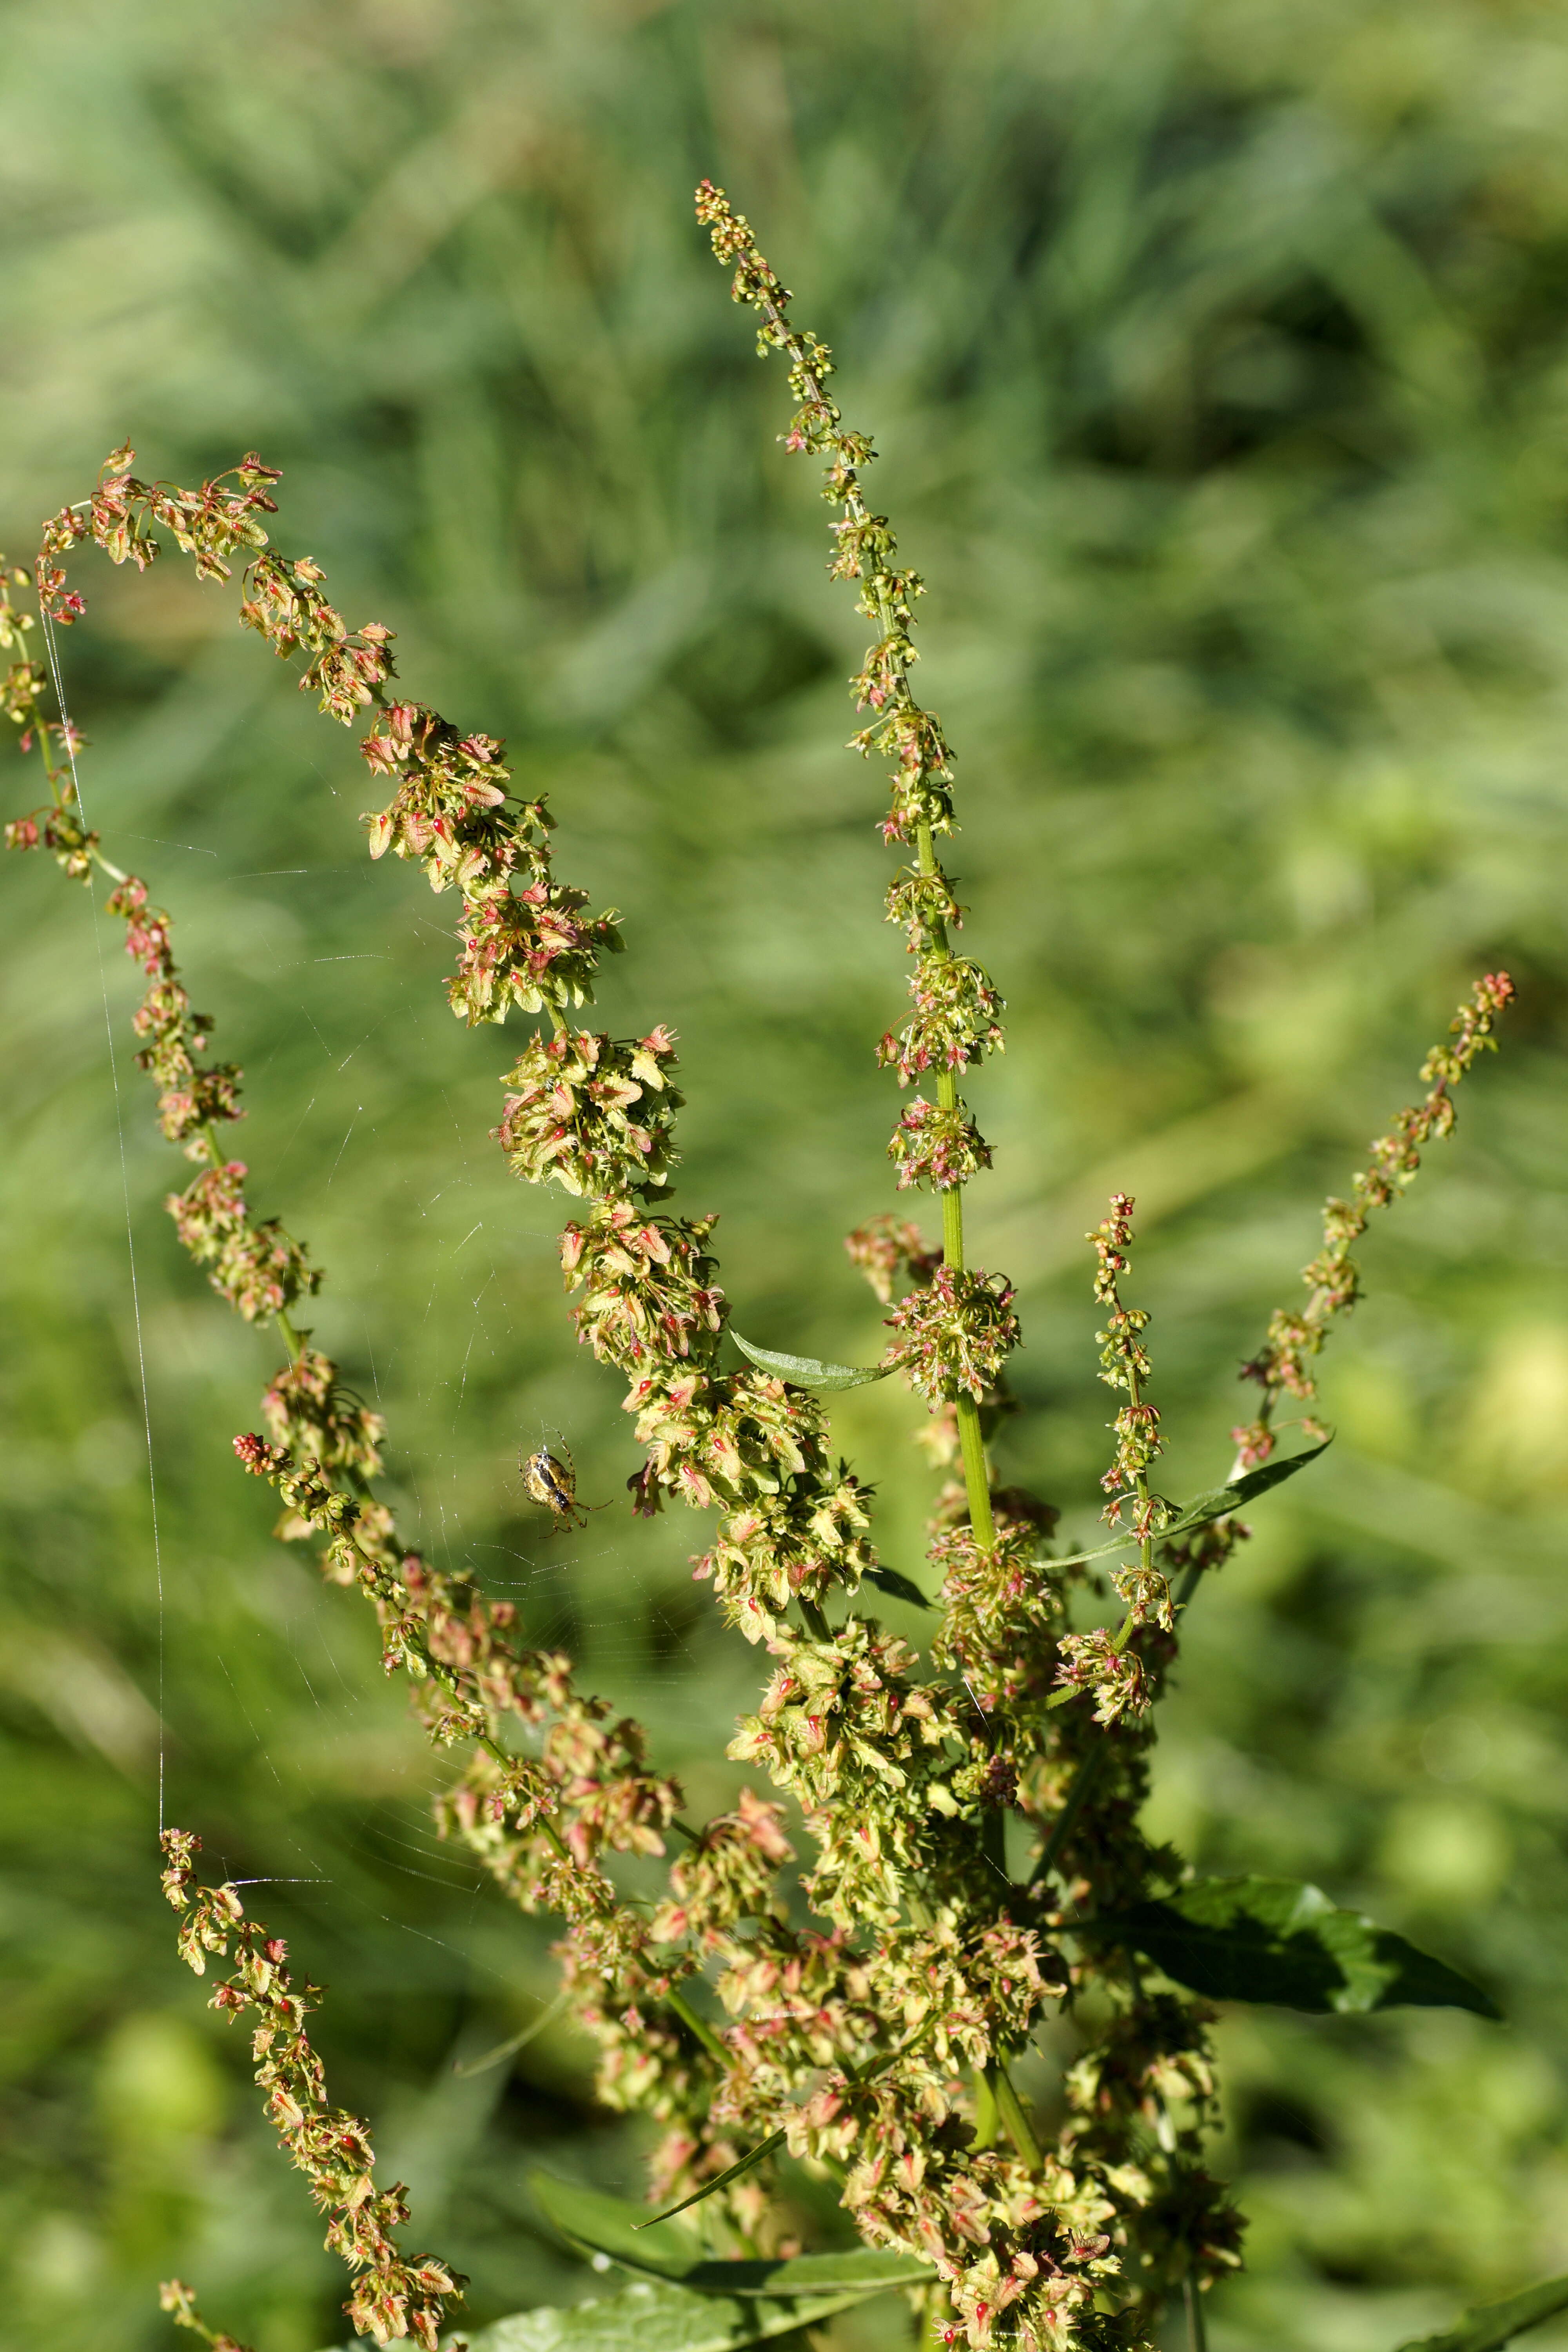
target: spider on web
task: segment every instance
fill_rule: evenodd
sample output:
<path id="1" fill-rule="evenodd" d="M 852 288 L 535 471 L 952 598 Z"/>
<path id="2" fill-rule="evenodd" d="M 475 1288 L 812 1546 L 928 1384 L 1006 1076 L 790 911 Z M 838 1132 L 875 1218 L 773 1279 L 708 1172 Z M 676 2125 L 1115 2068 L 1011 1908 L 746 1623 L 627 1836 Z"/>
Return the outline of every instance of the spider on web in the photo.
<path id="1" fill-rule="evenodd" d="M 559 1452 L 553 1454 L 544 1443 L 531 1454 L 519 1456 L 519 1471 L 530 1498 L 551 1512 L 555 1524 L 552 1533 L 586 1526 L 590 1511 L 607 1506 L 584 1506 L 577 1497 L 575 1463 L 564 1439 L 558 1439 Z"/>

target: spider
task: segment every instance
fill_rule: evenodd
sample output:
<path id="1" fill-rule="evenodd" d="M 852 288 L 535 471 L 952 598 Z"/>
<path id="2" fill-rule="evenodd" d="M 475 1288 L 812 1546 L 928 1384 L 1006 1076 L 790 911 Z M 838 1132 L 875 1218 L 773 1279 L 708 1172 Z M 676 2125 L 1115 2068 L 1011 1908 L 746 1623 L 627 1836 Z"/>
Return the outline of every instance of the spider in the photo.
<path id="1" fill-rule="evenodd" d="M 531 1499 L 552 1514 L 557 1529 L 586 1526 L 589 1510 L 605 1506 L 584 1507 L 577 1500 L 575 1466 L 570 1449 L 563 1439 L 559 1454 L 553 1454 L 543 1444 L 531 1455 L 520 1455 L 519 1467 L 527 1492 Z"/>

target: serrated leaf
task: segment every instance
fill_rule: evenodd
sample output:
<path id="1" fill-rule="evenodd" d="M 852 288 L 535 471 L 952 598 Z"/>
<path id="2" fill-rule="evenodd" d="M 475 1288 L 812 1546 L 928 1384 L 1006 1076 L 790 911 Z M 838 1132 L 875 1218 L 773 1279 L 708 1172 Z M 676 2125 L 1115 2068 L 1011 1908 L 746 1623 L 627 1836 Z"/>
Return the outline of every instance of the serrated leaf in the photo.
<path id="1" fill-rule="evenodd" d="M 935 2275 L 931 2266 L 898 2252 L 857 2248 L 839 2252 L 770 2261 L 732 2261 L 710 2256 L 689 2225 L 677 2221 L 647 2222 L 646 2208 L 535 2171 L 529 2183 L 540 2209 L 563 2235 L 579 2246 L 607 2255 L 628 2269 L 665 2279 L 697 2293 L 750 2298 L 823 2297 L 852 2292 L 863 2295 L 921 2283 Z"/>
<path id="2" fill-rule="evenodd" d="M 817 2298 L 807 2304 L 700 2294 L 661 2280 L 643 2280 L 615 2295 L 565 2308 L 541 2308 L 509 2315 L 477 2332 L 460 2328 L 442 2337 L 444 2348 L 466 2342 L 471 2352 L 736 2352 L 810 2324 L 816 2325 L 868 2298 L 862 2288 Z M 386 2352 L 417 2352 L 409 2339 L 398 2339 Z"/>
<path id="3" fill-rule="evenodd" d="M 1245 1474 L 1221 1488 L 1211 1490 L 1180 1507 L 1178 1517 L 1160 1532 L 1160 1541 L 1185 1535 L 1239 1508 L 1290 1477 L 1320 1456 L 1333 1441 L 1331 1436 L 1285 1460 L 1268 1463 Z M 1040 1565 L 1055 1570 L 1083 1564 L 1128 1549 L 1132 1538 L 1126 1533 L 1115 1540 L 1065 1558 L 1041 1557 Z"/>
<path id="4" fill-rule="evenodd" d="M 922 1610 L 929 1610 L 931 1604 L 921 1589 L 900 1572 L 880 1564 L 863 1571 L 864 1580 L 894 1598 Z"/>
<path id="5" fill-rule="evenodd" d="M 1359 2013 L 1404 2005 L 1458 2007 L 1495 2020 L 1501 2014 L 1487 1994 L 1455 1970 L 1363 1915 L 1341 1908 L 1317 1887 L 1294 1880 L 1250 1876 L 1195 1879 L 1164 1901 L 1150 1901 L 1085 1923 L 1085 1931 L 1125 1945 L 1151 1958 L 1178 1983 L 1211 1998 L 1271 2003 L 1313 2012 Z"/>
<path id="6" fill-rule="evenodd" d="M 1403 2345 L 1398 2352 L 1498 2352 L 1521 2334 L 1568 2307 L 1568 2276 L 1559 2276 L 1531 2287 L 1503 2300 L 1473 2308 L 1464 2314 L 1454 2329 Z"/>
<path id="7" fill-rule="evenodd" d="M 731 1336 L 741 1349 L 757 1367 L 795 1386 L 824 1391 L 844 1391 L 885 1379 L 896 1368 L 886 1364 L 865 1368 L 840 1365 L 757 1347 L 731 1328 Z"/>

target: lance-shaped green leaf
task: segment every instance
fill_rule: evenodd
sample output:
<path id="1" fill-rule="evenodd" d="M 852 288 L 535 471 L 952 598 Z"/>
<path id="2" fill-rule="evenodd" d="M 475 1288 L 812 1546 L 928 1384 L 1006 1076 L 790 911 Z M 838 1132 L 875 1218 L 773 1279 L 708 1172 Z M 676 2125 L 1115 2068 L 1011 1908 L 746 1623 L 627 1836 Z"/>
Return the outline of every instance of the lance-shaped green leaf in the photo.
<path id="1" fill-rule="evenodd" d="M 686 2210 L 746 2174 L 784 2144 L 786 2134 L 782 2127 L 767 2137 L 720 2174 L 710 2179 L 686 2198 L 668 2207 L 638 2226 L 641 2231 L 647 2231 Z"/>
<path id="2" fill-rule="evenodd" d="M 697 2293 L 751 2298 L 824 2297 L 853 2293 L 865 2295 L 922 2283 L 935 2275 L 931 2266 L 896 2252 L 859 2248 L 839 2252 L 770 2261 L 715 2259 L 705 2252 L 695 2231 L 687 2223 L 667 2221 L 648 2224 L 646 2208 L 536 2172 L 529 2182 L 538 2206 L 563 2235 L 580 2247 L 606 2255 L 634 2272 L 662 2277 Z"/>
<path id="3" fill-rule="evenodd" d="M 1287 1459 L 1270 1462 L 1244 1474 L 1224 1486 L 1210 1491 L 1180 1507 L 1177 1517 L 1158 1532 L 1160 1541 L 1179 1538 L 1240 1508 L 1293 1475 L 1321 1455 L 1332 1442 L 1331 1436 Z M 1128 1549 L 1133 1538 L 1126 1533 L 1112 1541 L 1058 1559 L 1041 1555 L 1041 1564 L 1054 1570 L 1082 1564 Z"/>
<path id="4" fill-rule="evenodd" d="M 900 1572 L 879 1564 L 863 1571 L 864 1580 L 892 1597 L 921 1610 L 929 1610 L 931 1605 L 927 1597 L 914 1582 Z"/>
<path id="5" fill-rule="evenodd" d="M 1444 1963 L 1361 1914 L 1340 1908 L 1316 1886 L 1288 1879 L 1250 1876 L 1195 1879 L 1164 1900 L 1149 1901 L 1084 1923 L 1083 1931 L 1126 1946 L 1150 1958 L 1176 1982 L 1211 1998 L 1268 2003 L 1317 2012 L 1363 2012 L 1403 2005 L 1458 2007 L 1495 2020 L 1501 2013 L 1485 1992 Z"/>
<path id="6" fill-rule="evenodd" d="M 538 2207 L 555 2229 L 579 2247 L 605 2254 L 641 2274 L 679 2282 L 705 2259 L 705 2248 L 692 2226 L 676 2220 L 651 2221 L 647 2208 L 537 2170 L 529 2175 L 529 2187 Z"/>
<path id="7" fill-rule="evenodd" d="M 1568 2276 L 1560 2276 L 1534 2285 L 1507 2298 L 1467 2311 L 1453 2329 L 1401 2346 L 1398 2352 L 1498 2352 L 1521 2334 L 1568 2308 Z"/>
<path id="8" fill-rule="evenodd" d="M 543 2308 L 510 2315 L 475 2333 L 463 2328 L 441 2339 L 447 2352 L 465 2342 L 471 2352 L 736 2352 L 829 2317 L 868 2298 L 863 2288 L 801 2303 L 700 2294 L 662 2280 L 640 2280 L 614 2296 L 585 2302 L 565 2309 Z M 396 2339 L 387 2352 L 417 2352 L 409 2339 Z"/>
<path id="9" fill-rule="evenodd" d="M 786 2132 L 781 2127 L 762 2140 L 721 2173 L 710 2179 L 687 2197 L 637 2226 L 641 2232 L 682 2212 L 744 2175 L 785 2143 Z M 846 2070 L 847 2085 L 853 2089 L 868 2084 L 918 2046 L 934 2031 L 938 2021 L 933 2015 L 902 2043 L 875 2059 Z"/>
<path id="10" fill-rule="evenodd" d="M 731 1336 L 741 1349 L 757 1367 L 793 1385 L 822 1391 L 844 1391 L 888 1378 L 896 1366 L 885 1364 L 866 1368 L 840 1365 L 757 1347 L 731 1328 Z"/>

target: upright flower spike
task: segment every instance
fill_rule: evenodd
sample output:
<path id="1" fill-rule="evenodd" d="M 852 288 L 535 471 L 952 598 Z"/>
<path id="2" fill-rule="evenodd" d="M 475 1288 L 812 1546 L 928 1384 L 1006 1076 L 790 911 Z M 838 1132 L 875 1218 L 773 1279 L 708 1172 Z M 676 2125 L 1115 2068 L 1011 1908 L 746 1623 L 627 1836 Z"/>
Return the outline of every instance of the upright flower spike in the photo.
<path id="1" fill-rule="evenodd" d="M 874 453 L 866 437 L 847 431 L 826 389 L 832 357 L 817 338 L 791 325 L 788 292 L 721 192 L 704 181 L 696 204 L 719 258 L 734 268 L 732 295 L 759 314 L 758 350 L 784 352 L 798 407 L 784 446 L 826 457 L 824 496 L 841 507 L 830 573 L 861 583 L 858 606 L 878 632 L 850 688 L 874 719 L 852 739 L 856 749 L 890 757 L 892 801 L 883 836 L 915 852 L 889 886 L 888 916 L 903 928 L 912 962 L 910 1018 L 882 1040 L 878 1057 L 907 1086 L 931 1073 L 936 1100 L 917 1097 L 892 1140 L 901 1187 L 927 1182 L 942 1202 L 942 1254 L 937 1264 L 914 1230 L 883 1218 L 849 1239 L 848 1250 L 892 1310 L 889 1358 L 932 1408 L 931 1451 L 943 1465 L 958 1458 L 965 1483 L 940 1503 L 931 1559 L 942 1573 L 944 1612 L 932 1659 L 957 1671 L 981 1729 L 968 1767 L 946 1783 L 942 1801 L 999 1850 L 1000 1806 L 1027 1803 L 1047 1822 L 1064 1812 L 1083 1759 L 1081 1727 L 1045 1710 L 1054 1677 L 1061 1698 L 1072 1696 L 1075 1660 L 1061 1591 L 1040 1549 L 1055 1512 L 1027 1495 L 993 1493 L 984 1437 L 1009 1408 L 1005 1364 L 1019 1336 L 1010 1284 L 965 1265 L 962 1187 L 991 1157 L 958 1092 L 959 1075 L 1001 1046 L 1001 999 L 983 967 L 951 950 L 963 913 L 935 847 L 954 828 L 952 756 L 938 720 L 917 705 L 909 686 L 917 575 L 900 567 L 889 521 L 866 507 L 861 484 Z M 925 2172 L 923 2197 L 885 2213 L 892 2242 L 924 2242 L 933 2253 L 971 2344 L 983 2345 L 1001 2326 L 1025 2345 L 1100 2342 L 1091 2281 L 1163 2279 L 1174 2261 L 1156 2188 L 1128 2197 L 1136 2121 L 1129 2111 L 1100 2147 L 1124 2184 L 1112 2195 L 1072 2168 L 1075 2126 L 1020 2206 L 1002 2174 L 982 2179 L 988 2158 L 973 2158 L 965 2179 Z M 1074 1862 L 1116 1851 L 1124 1883 L 1141 1884 L 1149 1860 L 1131 1826 L 1142 1786 L 1140 1746 L 1123 1736 L 1066 1849 Z M 1107 1722 L 1150 1696 L 1143 1653 L 1159 1622 L 1093 1676 L 1098 1689 L 1124 1688 Z M 1133 1479 L 1152 1457 L 1155 1420 L 1133 1392 L 1118 1435 L 1121 1472 Z M 1148 1559 L 1160 1511 L 1140 1495 L 1141 1559 L 1129 1612 L 1160 1618 L 1160 1574 Z M 1181 2132 L 1162 2116 L 1170 2182 L 1193 2178 L 1198 2131 Z M 1134 2047 L 1145 2003 L 1134 1979 L 1117 1985 L 1129 2007 L 1122 2048 Z M 993 2249 L 979 2262 L 953 2251 L 970 2231 Z M 969 1895 L 978 1912 L 997 1900 L 994 1879 Z M 1143 2301 L 1135 2294 L 1120 2324 L 1136 2330 Z M 1068 2228 L 1072 2263 L 1046 2228 Z M 1195 2019 L 1184 2030 L 1194 2050 L 1202 2034 Z"/>
<path id="2" fill-rule="evenodd" d="M 1267 1461 L 1274 1451 L 1273 1416 L 1282 1394 L 1310 1402 L 1318 1393 L 1311 1367 L 1337 1318 L 1352 1310 L 1360 1294 L 1360 1274 L 1350 1249 L 1364 1232 L 1373 1211 L 1390 1206 L 1415 1177 L 1425 1146 L 1451 1133 L 1458 1115 L 1451 1093 L 1484 1052 L 1496 1050 L 1495 1022 L 1517 992 L 1507 971 L 1481 976 L 1450 1024 L 1451 1044 L 1439 1044 L 1427 1054 L 1418 1076 L 1428 1090 L 1420 1105 L 1405 1108 L 1371 1145 L 1369 1168 L 1355 1174 L 1349 1202 L 1331 1197 L 1324 1207 L 1322 1249 L 1302 1272 L 1309 1299 L 1304 1310 L 1278 1309 L 1270 1320 L 1264 1347 L 1242 1367 L 1240 1377 L 1257 1383 L 1264 1394 L 1256 1420 L 1232 1431 L 1241 1469 Z"/>
<path id="3" fill-rule="evenodd" d="M 1130 1538 L 1139 1548 L 1138 1562 L 1114 1570 L 1111 1581 L 1127 1608 L 1121 1629 L 1062 1634 L 1054 1706 L 1083 1693 L 1092 1698 L 1095 1723 L 1106 1727 L 1147 1712 L 1155 1695 L 1158 1670 L 1173 1648 L 1174 1612 L 1169 1580 L 1154 1560 L 1155 1541 L 1174 1515 L 1171 1506 L 1150 1489 L 1147 1473 L 1163 1449 L 1158 1412 L 1142 1392 L 1152 1369 L 1144 1338 L 1150 1320 L 1148 1309 L 1126 1307 L 1118 1288 L 1133 1239 L 1133 1199 L 1119 1192 L 1111 1197 L 1110 1215 L 1086 1236 L 1097 1254 L 1093 1294 L 1097 1304 L 1109 1309 L 1106 1328 L 1097 1333 L 1102 1381 L 1127 1398 L 1112 1423 L 1115 1444 L 1112 1463 L 1100 1482 L 1109 1498 L 1101 1517 L 1117 1528 L 1128 1502 L 1133 1506 Z M 1152 1633 L 1158 1645 L 1152 1652 L 1145 1637 Z"/>
<path id="4" fill-rule="evenodd" d="M 1110 1309 L 1106 1329 L 1097 1332 L 1102 1381 L 1130 1400 L 1118 1412 L 1113 1426 L 1116 1442 L 1113 1462 L 1100 1482 L 1109 1499 L 1102 1515 L 1110 1526 L 1120 1527 L 1126 1497 L 1137 1495 L 1132 1533 L 1140 1540 L 1159 1530 L 1170 1516 L 1167 1506 L 1148 1493 L 1147 1472 L 1163 1449 L 1158 1411 L 1142 1393 L 1152 1368 L 1143 1338 L 1151 1318 L 1147 1309 L 1124 1307 L 1118 1287 L 1119 1276 L 1128 1270 L 1126 1253 L 1133 1242 L 1131 1197 L 1113 1194 L 1109 1216 L 1086 1237 L 1096 1250 L 1095 1302 Z"/>
<path id="5" fill-rule="evenodd" d="M 1001 997 L 980 965 L 952 953 L 948 930 L 962 924 L 962 908 L 936 855 L 935 836 L 953 832 L 952 756 L 937 717 L 921 709 L 910 689 L 912 605 L 924 588 L 919 575 L 897 562 L 897 541 L 887 519 L 867 508 L 862 479 L 876 453 L 868 436 L 847 430 L 826 386 L 835 368 L 829 348 L 789 319 L 790 294 L 760 252 L 749 224 L 706 179 L 697 190 L 696 209 L 719 260 L 733 269 L 732 298 L 758 313 L 758 350 L 784 353 L 796 411 L 784 441 L 786 449 L 825 458 L 823 497 L 842 510 L 832 529 L 831 577 L 860 583 L 857 606 L 878 632 L 850 685 L 858 706 L 876 715 L 852 740 L 854 749 L 891 758 L 892 806 L 881 827 L 887 841 L 915 848 L 914 866 L 899 869 L 888 891 L 888 917 L 903 928 L 912 961 L 910 1019 L 881 1040 L 878 1058 L 895 1068 L 901 1087 L 933 1072 L 936 1100 L 918 1098 L 901 1117 L 889 1146 L 901 1189 L 928 1183 L 942 1200 L 945 1269 L 956 1284 L 965 1274 L 962 1187 L 991 1163 L 990 1149 L 958 1093 L 958 1075 L 1002 1046 Z M 983 1546 L 994 1533 L 978 1391 L 962 1381 L 953 1407 L 971 1521 Z M 955 1327 L 944 1341 L 931 1331 L 937 1354 L 956 1362 L 966 1348 L 960 1324 L 976 1293 L 934 1291 L 925 1306 L 928 1329 L 945 1313 Z M 1013 1321 L 1006 1345 L 1018 1343 Z"/>

